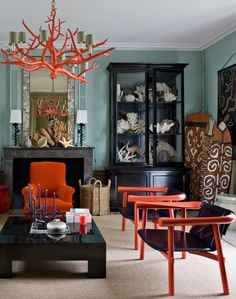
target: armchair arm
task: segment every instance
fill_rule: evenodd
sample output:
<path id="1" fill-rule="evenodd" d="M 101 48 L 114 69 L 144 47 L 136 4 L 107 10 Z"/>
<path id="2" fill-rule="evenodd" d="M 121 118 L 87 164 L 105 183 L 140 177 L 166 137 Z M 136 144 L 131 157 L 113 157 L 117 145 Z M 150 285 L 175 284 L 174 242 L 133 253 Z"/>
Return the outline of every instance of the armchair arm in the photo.
<path id="1" fill-rule="evenodd" d="M 129 195 L 128 197 L 128 201 L 131 202 L 142 202 L 146 201 L 151 202 L 160 202 L 167 201 L 165 202 L 178 201 L 182 201 L 186 199 L 186 195 L 183 193 L 179 194 L 173 195 L 165 195 L 147 196 Z"/>
<path id="2" fill-rule="evenodd" d="M 139 201 L 141 202 L 137 202 L 137 208 L 162 208 L 162 209 L 166 208 L 170 208 L 189 209 L 200 209 L 201 205 L 201 202 L 192 201 L 186 202 L 166 202 L 162 201 L 150 202 L 143 202 Z"/>
<path id="3" fill-rule="evenodd" d="M 65 185 L 62 185 L 58 187 L 56 191 L 56 195 L 57 197 L 62 199 L 62 200 L 67 202 L 72 200 L 72 195 L 74 194 L 75 190 L 73 187 Z"/>
<path id="4" fill-rule="evenodd" d="M 203 225 L 222 224 L 226 224 L 234 222 L 236 218 L 235 214 L 231 213 L 230 214 L 225 216 L 209 217 L 203 217 L 183 218 L 170 218 L 162 217 L 164 218 L 159 218 L 158 223 L 161 226 L 170 226 L 189 225 Z"/>
<path id="5" fill-rule="evenodd" d="M 167 193 L 170 188 L 165 186 L 155 187 L 137 187 L 123 186 L 119 186 L 117 190 L 119 191 L 117 192 L 121 192 L 123 193 L 122 198 L 122 206 L 123 208 L 127 207 L 128 195 L 129 192 L 136 192 L 134 193 L 143 192 L 148 192 L 152 194 L 153 197 L 156 193 Z M 170 194 L 169 196 L 171 196 Z"/>

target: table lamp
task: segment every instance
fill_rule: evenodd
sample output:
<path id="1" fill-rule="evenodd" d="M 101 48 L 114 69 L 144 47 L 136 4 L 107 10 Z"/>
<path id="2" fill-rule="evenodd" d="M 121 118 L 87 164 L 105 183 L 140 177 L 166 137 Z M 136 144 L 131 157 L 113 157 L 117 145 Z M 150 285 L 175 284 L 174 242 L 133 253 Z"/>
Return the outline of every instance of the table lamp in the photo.
<path id="1" fill-rule="evenodd" d="M 76 124 L 78 124 L 78 144 L 79 146 L 83 146 L 84 136 L 84 128 L 86 123 L 87 125 L 87 110 L 77 110 L 76 120 Z"/>
<path id="2" fill-rule="evenodd" d="M 16 109 L 12 109 L 10 113 L 10 122 L 13 126 L 14 143 L 15 146 L 19 146 L 19 135 L 20 131 L 19 124 L 20 124 L 22 123 L 22 119 L 21 110 Z"/>

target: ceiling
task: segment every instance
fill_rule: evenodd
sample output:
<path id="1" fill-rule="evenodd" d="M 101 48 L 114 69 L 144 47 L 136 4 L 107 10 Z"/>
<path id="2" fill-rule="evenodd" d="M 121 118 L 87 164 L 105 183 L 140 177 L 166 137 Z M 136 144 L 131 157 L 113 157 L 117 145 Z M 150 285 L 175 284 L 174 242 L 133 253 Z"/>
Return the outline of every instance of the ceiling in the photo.
<path id="1" fill-rule="evenodd" d="M 145 1 L 139 0 L 56 0 L 56 6 L 58 9 L 58 16 L 63 20 L 67 21 L 63 28 L 75 29 L 78 27 L 88 33 L 94 33 L 97 42 L 102 40 L 107 37 L 109 40 L 109 44 L 119 49 L 161 49 L 202 50 L 227 35 L 236 30 L 236 0 L 147 0 Z M 35 31 L 43 24 L 50 12 L 50 0 L 8 0 L 1 3 L 0 20 L 0 44 L 7 45 L 8 31 L 22 31 L 21 19 L 23 18 L 28 26 Z"/>

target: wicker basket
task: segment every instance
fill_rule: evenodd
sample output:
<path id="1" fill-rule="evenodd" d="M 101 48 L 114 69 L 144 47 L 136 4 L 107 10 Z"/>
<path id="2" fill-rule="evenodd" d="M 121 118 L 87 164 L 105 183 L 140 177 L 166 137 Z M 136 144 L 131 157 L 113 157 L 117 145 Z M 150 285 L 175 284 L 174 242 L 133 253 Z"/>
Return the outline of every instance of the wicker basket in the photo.
<path id="1" fill-rule="evenodd" d="M 91 214 L 94 215 L 105 215 L 109 213 L 110 211 L 110 188 L 111 182 L 112 181 L 108 180 L 108 185 L 106 186 L 102 185 L 101 181 L 94 178 L 91 178 L 88 185 L 83 185 L 81 184 L 81 180 L 79 180 L 80 192 L 80 204 L 81 208 L 89 208 Z"/>

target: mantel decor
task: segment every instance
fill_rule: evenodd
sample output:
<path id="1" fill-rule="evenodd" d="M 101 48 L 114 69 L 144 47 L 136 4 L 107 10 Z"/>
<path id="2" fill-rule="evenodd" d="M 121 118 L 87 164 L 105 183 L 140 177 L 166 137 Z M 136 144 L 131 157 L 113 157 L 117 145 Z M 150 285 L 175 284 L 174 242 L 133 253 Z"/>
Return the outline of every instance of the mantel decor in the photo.
<path id="1" fill-rule="evenodd" d="M 46 68 L 49 70 L 51 79 L 55 79 L 58 73 L 61 73 L 74 80 L 78 80 L 84 83 L 90 82 L 85 77 L 86 73 L 98 67 L 94 59 L 100 56 L 108 56 L 114 48 L 110 48 L 94 54 L 93 50 L 105 45 L 107 43 L 107 39 L 97 44 L 94 43 L 94 36 L 91 34 L 84 35 L 84 31 L 79 31 L 78 27 L 75 31 L 68 29 L 66 33 L 62 33 L 62 25 L 66 22 L 56 18 L 56 14 L 57 10 L 55 6 L 55 0 L 51 0 L 51 13 L 46 22 L 48 30 L 42 29 L 41 25 L 38 33 L 34 33 L 25 22 L 23 19 L 22 24 L 30 36 L 30 37 L 26 43 L 26 32 L 9 32 L 9 40 L 10 50 L 1 49 L 0 52 L 3 53 L 5 61 L 0 62 L 2 64 L 6 64 L 15 65 L 27 71 L 35 71 L 42 68 Z M 33 54 L 36 49 L 42 49 L 41 56 L 36 58 Z M 79 65 L 81 66 L 78 74 L 76 74 L 75 69 Z M 77 36 L 78 43 L 76 43 L 76 38 Z M 60 41 L 60 47 L 58 45 Z"/>

